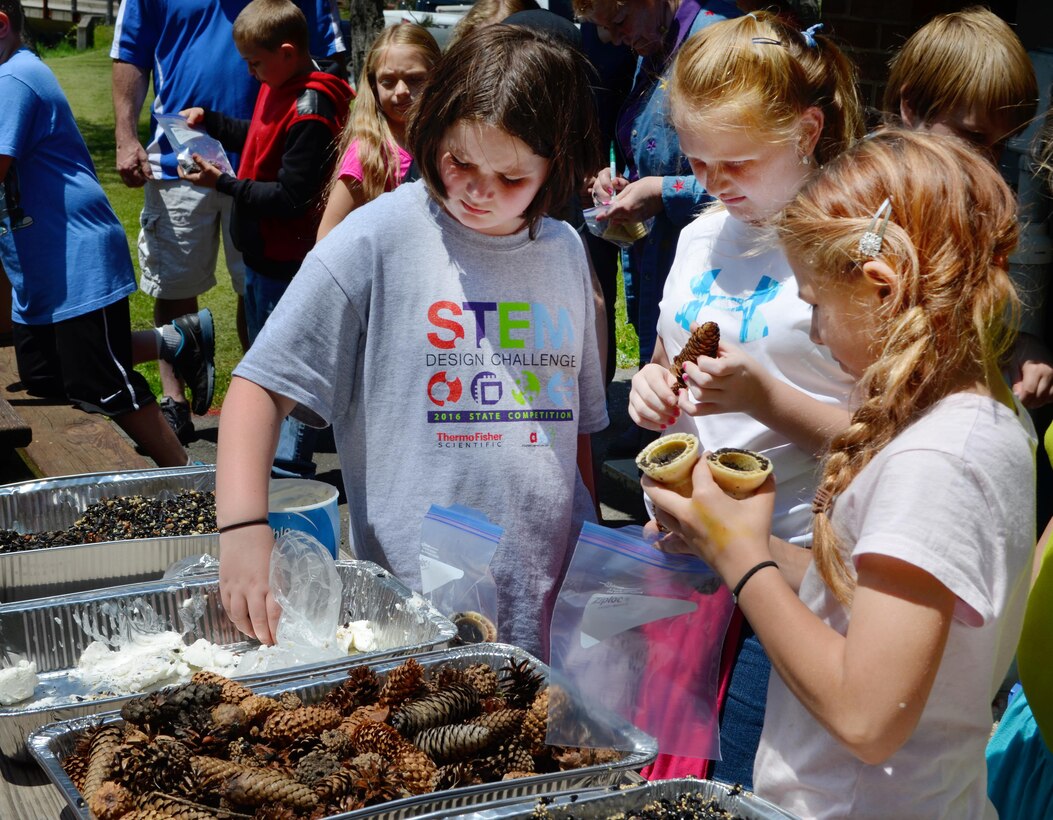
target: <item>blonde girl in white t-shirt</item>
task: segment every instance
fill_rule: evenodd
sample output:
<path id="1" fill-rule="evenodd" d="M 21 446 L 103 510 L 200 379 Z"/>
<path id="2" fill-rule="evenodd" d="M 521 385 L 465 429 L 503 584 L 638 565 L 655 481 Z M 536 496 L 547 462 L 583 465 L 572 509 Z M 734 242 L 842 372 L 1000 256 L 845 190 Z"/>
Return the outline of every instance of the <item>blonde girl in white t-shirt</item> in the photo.
<path id="1" fill-rule="evenodd" d="M 662 524 L 673 532 L 661 547 L 700 554 L 722 575 L 765 647 L 774 669 L 754 775 L 754 791 L 800 817 L 995 818 L 986 794 L 984 748 L 991 726 L 991 701 L 1008 668 L 1021 628 L 1034 540 L 1033 437 L 998 368 L 1012 341 L 1010 318 L 1018 303 L 1005 267 L 1018 235 L 1014 197 L 992 165 L 957 138 L 890 130 L 858 143 L 809 180 L 778 222 L 778 232 L 812 315 L 812 334 L 859 383 L 859 404 L 823 462 L 811 552 L 797 550 L 769 534 L 776 481 L 770 479 L 755 496 L 737 502 L 718 489 L 703 461 L 695 471 L 690 500 L 644 480 Z"/>
<path id="2" fill-rule="evenodd" d="M 711 25 L 684 43 L 673 68 L 670 93 L 672 121 L 697 179 L 720 202 L 683 230 L 660 306 L 657 344 L 652 361 L 633 378 L 629 413 L 642 428 L 696 433 L 707 448 L 736 447 L 762 452 L 771 459 L 780 478 L 773 527 L 778 537 L 806 547 L 811 541 L 811 500 L 816 489 L 818 456 L 834 433 L 848 423 L 846 404 L 853 380 L 809 338 L 807 307 L 799 301 L 793 273 L 767 225 L 811 173 L 862 135 L 862 117 L 852 64 L 833 42 L 814 29 L 802 32 L 763 12 Z M 769 666 L 747 624 L 736 613 L 729 631 L 729 645 L 737 638 L 743 647 L 735 656 L 729 693 L 721 712 L 721 761 L 710 766 L 698 761 L 661 758 L 649 775 L 656 777 L 699 775 L 749 786 L 762 721 Z M 719 357 L 686 364 L 688 389 L 676 396 L 668 364 L 684 347 L 693 325 L 716 321 L 722 333 Z"/>

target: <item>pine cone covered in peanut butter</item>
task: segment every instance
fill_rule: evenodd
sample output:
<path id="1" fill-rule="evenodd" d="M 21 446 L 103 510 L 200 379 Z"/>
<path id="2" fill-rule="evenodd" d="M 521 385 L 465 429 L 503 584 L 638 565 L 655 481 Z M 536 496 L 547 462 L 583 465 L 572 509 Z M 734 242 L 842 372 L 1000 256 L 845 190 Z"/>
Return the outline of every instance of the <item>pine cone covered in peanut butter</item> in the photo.
<path id="1" fill-rule="evenodd" d="M 287 744 L 305 735 L 316 735 L 327 729 L 338 727 L 343 719 L 339 710 L 326 707 L 302 706 L 295 709 L 275 712 L 266 719 L 261 732 L 262 737 L 275 743 Z"/>
<path id="2" fill-rule="evenodd" d="M 676 378 L 676 382 L 673 387 L 674 394 L 686 387 L 683 374 L 683 367 L 686 362 L 694 362 L 701 356 L 713 358 L 717 356 L 720 338 L 719 326 L 713 322 L 706 322 L 694 330 L 680 353 L 675 357 L 670 370 Z"/>
<path id="3" fill-rule="evenodd" d="M 200 669 L 191 676 L 191 682 L 197 684 L 213 684 L 220 687 L 220 698 L 223 703 L 237 704 L 254 693 L 248 687 L 216 673 Z"/>
<path id="4" fill-rule="evenodd" d="M 223 788 L 223 796 L 237 804 L 249 806 L 257 806 L 271 802 L 284 803 L 298 809 L 311 809 L 317 804 L 318 798 L 312 789 L 288 776 L 272 770 L 262 770 L 242 771 L 228 779 Z"/>

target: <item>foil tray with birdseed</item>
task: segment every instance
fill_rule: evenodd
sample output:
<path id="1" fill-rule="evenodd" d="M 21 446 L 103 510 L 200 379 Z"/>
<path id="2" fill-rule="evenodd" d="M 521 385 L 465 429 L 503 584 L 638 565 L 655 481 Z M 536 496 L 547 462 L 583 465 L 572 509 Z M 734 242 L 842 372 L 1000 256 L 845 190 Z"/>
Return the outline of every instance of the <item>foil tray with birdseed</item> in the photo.
<path id="1" fill-rule="evenodd" d="M 612 786 L 627 782 L 657 754 L 657 742 L 617 715 L 582 709 L 581 699 L 549 680 L 549 668 L 521 649 L 500 643 L 450 649 L 382 663 L 354 664 L 340 673 L 243 690 L 228 680 L 200 677 L 190 686 L 172 688 L 126 702 L 120 713 L 66 721 L 34 731 L 28 748 L 78 817 L 118 815 L 134 807 L 186 817 L 374 818 L 396 820 L 431 813 L 446 817 L 494 802 L 566 790 Z M 576 720 L 581 747 L 553 747 L 545 743 L 549 720 Z"/>
<path id="2" fill-rule="evenodd" d="M 110 694 L 90 687 L 74 674 L 85 648 L 95 640 L 118 645 L 129 635 L 155 634 L 169 629 L 183 634 L 186 645 L 202 638 L 238 656 L 260 646 L 236 630 L 223 608 L 216 574 L 186 580 L 132 585 L 42 600 L 0 605 L 0 640 L 8 653 L 36 663 L 39 682 L 31 698 L 0 709 L 0 755 L 16 758 L 25 756 L 25 738 L 31 730 L 52 721 L 117 709 L 131 697 L 130 693 Z M 335 562 L 342 584 L 342 622 L 367 620 L 374 633 L 376 649 L 329 661 L 273 670 L 237 679 L 241 681 L 275 681 L 297 676 L 328 673 L 355 661 L 380 659 L 430 651 L 449 644 L 457 629 L 425 600 L 377 565 L 368 561 L 348 560 Z"/>
<path id="3" fill-rule="evenodd" d="M 189 492 L 211 496 L 215 488 L 215 467 L 210 465 L 179 468 L 164 468 L 88 474 L 29 481 L 0 486 L 0 530 L 6 531 L 0 538 L 0 601 L 13 602 L 159 579 L 172 564 L 193 555 L 208 554 L 218 557 L 219 535 L 207 531 L 215 529 L 214 499 L 204 498 L 177 505 L 173 503 L 179 494 Z M 119 513 L 137 512 L 132 506 L 151 520 L 112 525 Z M 157 505 L 117 500 L 138 496 L 154 501 Z M 89 520 L 78 522 L 92 508 Z M 176 535 L 172 532 L 202 533 Z"/>
<path id="4" fill-rule="evenodd" d="M 655 820 L 674 818 L 681 820 L 793 820 L 795 816 L 739 786 L 731 786 L 714 781 L 691 778 L 677 778 L 612 789 L 569 790 L 530 800 L 503 800 L 466 812 L 422 815 L 417 820 L 438 820 L 447 818 L 461 820 Z"/>

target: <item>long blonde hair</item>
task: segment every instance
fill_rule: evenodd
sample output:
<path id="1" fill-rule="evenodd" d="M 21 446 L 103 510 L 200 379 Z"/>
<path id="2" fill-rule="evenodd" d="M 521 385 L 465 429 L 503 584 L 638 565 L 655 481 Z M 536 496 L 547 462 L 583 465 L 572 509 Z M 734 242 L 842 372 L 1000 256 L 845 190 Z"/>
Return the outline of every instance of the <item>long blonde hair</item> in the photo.
<path id="1" fill-rule="evenodd" d="M 860 402 L 847 429 L 835 437 L 823 462 L 814 523 L 813 555 L 819 574 L 842 604 L 850 604 L 856 583 L 829 518 L 830 505 L 885 445 L 939 400 L 959 388 L 963 374 L 980 379 L 998 375 L 997 363 L 1013 342 L 1017 298 L 1005 268 L 1017 240 L 1016 200 L 995 167 L 960 139 L 891 128 L 860 141 L 811 177 L 777 222 L 778 237 L 791 258 L 802 260 L 818 279 L 819 287 L 844 285 L 858 279 L 865 261 L 858 244 L 886 197 L 892 208 L 878 256 L 896 273 L 892 293 L 884 302 L 875 336 L 882 341 L 881 353 L 863 374 L 859 386 Z"/>
<path id="2" fill-rule="evenodd" d="M 441 52 L 434 38 L 428 30 L 416 24 L 401 24 L 384 29 L 371 45 L 358 82 L 357 93 L 351 114 L 341 136 L 337 157 L 337 167 L 329 186 L 328 193 L 339 183 L 340 166 L 350 144 L 357 139 L 357 153 L 363 172 L 361 185 L 367 200 L 372 200 L 399 182 L 399 156 L 396 142 L 386 116 L 380 108 L 376 86 L 376 73 L 383 54 L 388 47 L 399 45 L 415 48 L 422 56 L 430 69 L 440 59 Z"/>
<path id="3" fill-rule="evenodd" d="M 834 157 L 864 133 L 862 107 L 856 86 L 854 66 L 832 40 L 816 32 L 807 36 L 769 12 L 760 11 L 753 14 L 712 24 L 689 38 L 680 49 L 673 68 L 670 98 L 673 125 L 679 130 L 706 130 L 715 121 L 730 123 L 742 129 L 783 138 L 787 143 L 800 138 L 798 124 L 803 113 L 812 106 L 821 110 L 825 121 L 814 154 L 819 165 Z"/>

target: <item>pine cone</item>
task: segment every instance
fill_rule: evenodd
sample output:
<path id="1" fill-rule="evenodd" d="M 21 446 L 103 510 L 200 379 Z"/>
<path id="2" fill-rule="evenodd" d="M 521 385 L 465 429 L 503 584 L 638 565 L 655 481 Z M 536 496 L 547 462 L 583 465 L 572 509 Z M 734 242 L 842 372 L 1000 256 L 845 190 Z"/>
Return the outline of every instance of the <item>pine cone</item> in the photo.
<path id="1" fill-rule="evenodd" d="M 156 790 L 167 793 L 187 793 L 193 789 L 193 778 L 190 749 L 183 743 L 168 736 L 159 736 L 149 743 L 140 745 L 124 745 L 119 748 L 113 760 L 113 779 L 138 793 Z"/>
<path id="2" fill-rule="evenodd" d="M 117 820 L 136 807 L 132 794 L 124 787 L 113 781 L 105 781 L 95 792 L 87 802 L 92 815 L 99 820 Z"/>
<path id="3" fill-rule="evenodd" d="M 330 752 L 321 749 L 317 749 L 301 757 L 296 764 L 293 773 L 296 779 L 305 784 L 313 787 L 323 778 L 342 770 L 343 768 L 338 758 Z"/>
<path id="4" fill-rule="evenodd" d="M 437 772 L 434 791 L 443 791 L 460 787 L 480 784 L 485 782 L 471 763 L 462 761 L 440 767 Z"/>
<path id="5" fill-rule="evenodd" d="M 119 748 L 122 734 L 120 727 L 111 724 L 100 728 L 91 737 L 88 755 L 88 764 L 84 774 L 82 794 L 86 799 L 90 800 L 106 780 L 110 779 L 113 769 L 114 759 Z"/>
<path id="6" fill-rule="evenodd" d="M 222 790 L 223 796 L 235 803 L 250 806 L 258 806 L 268 803 L 283 803 L 298 809 L 311 809 L 317 804 L 318 798 L 309 787 L 281 773 L 271 770 L 241 771 L 227 780 Z"/>
<path id="7" fill-rule="evenodd" d="M 192 756 L 191 761 L 192 774 L 199 784 L 207 788 L 211 788 L 223 781 L 249 768 L 244 764 L 208 756 Z"/>
<path id="8" fill-rule="evenodd" d="M 269 716 L 264 724 L 261 734 L 263 738 L 276 743 L 287 744 L 304 735 L 318 734 L 326 729 L 334 728 L 340 724 L 342 717 L 338 710 L 326 707 L 309 706 L 285 711 L 278 711 Z"/>
<path id="9" fill-rule="evenodd" d="M 276 700 L 269 697 L 258 695 L 251 695 L 240 701 L 239 706 L 246 715 L 246 719 L 250 722 L 258 722 L 263 720 L 268 716 L 282 708 L 280 703 Z"/>
<path id="10" fill-rule="evenodd" d="M 303 705 L 302 699 L 296 693 L 289 691 L 284 691 L 279 694 L 277 699 L 282 708 L 290 711 L 301 708 Z"/>
<path id="11" fill-rule="evenodd" d="M 337 709 L 346 715 L 350 715 L 356 708 L 375 702 L 380 690 L 380 683 L 374 671 L 365 665 L 351 668 L 348 672 L 347 679 L 329 691 L 325 698 L 325 704 Z"/>
<path id="12" fill-rule="evenodd" d="M 220 686 L 220 698 L 223 703 L 236 704 L 253 694 L 251 690 L 242 684 L 216 673 L 204 670 L 199 670 L 192 675 L 190 682 L 196 684 L 208 684 Z"/>
<path id="13" fill-rule="evenodd" d="M 486 727 L 467 724 L 452 724 L 425 730 L 414 737 L 414 744 L 428 754 L 437 762 L 451 762 L 456 760 L 469 758 L 492 742 L 491 733 Z"/>
<path id="14" fill-rule="evenodd" d="M 320 736 L 322 748 L 326 749 L 333 753 L 337 758 L 342 759 L 346 758 L 353 754 L 353 746 L 348 735 L 338 729 L 325 730 Z"/>
<path id="15" fill-rule="evenodd" d="M 484 698 L 494 695 L 498 692 L 499 679 L 496 671 L 488 665 L 483 663 L 469 665 L 463 672 L 466 682 L 475 687 Z"/>
<path id="16" fill-rule="evenodd" d="M 328 803 L 353 792 L 357 773 L 348 769 L 341 769 L 320 779 L 312 785 L 320 803 Z"/>
<path id="17" fill-rule="evenodd" d="M 406 744 L 394 762 L 394 767 L 401 775 L 405 787 L 410 793 L 416 795 L 425 794 L 437 790 L 435 785 L 438 774 L 438 768 L 435 763 L 426 753 L 412 745 Z"/>
<path id="18" fill-rule="evenodd" d="M 426 729 L 463 720 L 478 709 L 479 701 L 479 694 L 475 688 L 467 684 L 451 684 L 446 688 L 406 704 L 390 718 L 390 724 L 405 736 L 413 736 Z"/>
<path id="19" fill-rule="evenodd" d="M 354 788 L 358 796 L 365 805 L 372 805 L 408 795 L 399 775 L 392 765 L 376 754 L 364 754 L 355 758 L 351 764 L 351 770 L 356 774 Z"/>
<path id="20" fill-rule="evenodd" d="M 544 676 L 532 668 L 531 661 L 525 659 L 519 662 L 511 661 L 500 671 L 500 689 L 509 706 L 515 708 L 528 708 L 545 682 Z"/>
<path id="21" fill-rule="evenodd" d="M 672 390 L 676 393 L 687 387 L 683 375 L 683 365 L 687 362 L 694 362 L 701 356 L 716 358 L 718 351 L 720 336 L 719 326 L 713 322 L 706 322 L 694 330 L 680 353 L 675 356 L 670 370 L 676 378 L 676 382 Z"/>
<path id="22" fill-rule="evenodd" d="M 437 691 L 455 684 L 467 683 L 463 670 L 448 664 L 444 664 L 434 671 L 432 677 L 432 681 Z"/>
<path id="23" fill-rule="evenodd" d="M 527 711 L 520 709 L 502 709 L 497 711 L 484 714 L 474 718 L 469 722 L 474 725 L 486 726 L 491 732 L 493 742 L 500 742 L 513 735 L 520 733 Z"/>
<path id="24" fill-rule="evenodd" d="M 354 729 L 350 737 L 353 746 L 357 753 L 374 752 L 389 761 L 395 760 L 404 746 L 409 744 L 393 727 L 385 724 L 370 721 L 362 724 Z"/>
<path id="25" fill-rule="evenodd" d="M 392 669 L 388 672 L 379 696 L 379 702 L 383 705 L 394 707 L 399 707 L 406 701 L 423 694 L 424 690 L 424 670 L 415 659 L 411 658 L 404 663 Z"/>
<path id="26" fill-rule="evenodd" d="M 522 746 L 535 755 L 541 754 L 545 748 L 548 722 L 548 691 L 547 686 L 535 699 L 530 709 L 526 712 L 522 722 L 520 737 Z"/>

